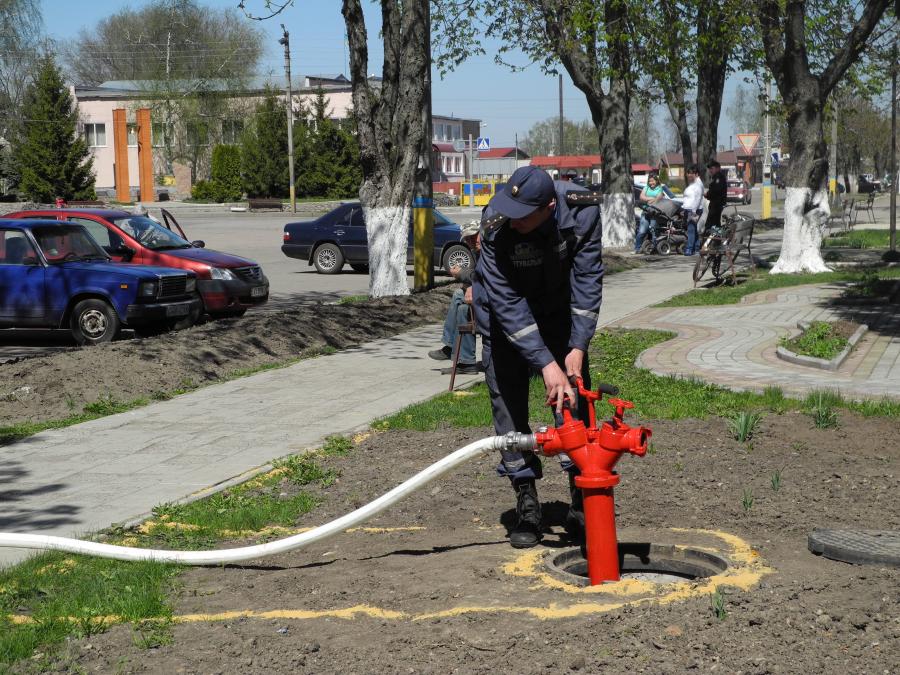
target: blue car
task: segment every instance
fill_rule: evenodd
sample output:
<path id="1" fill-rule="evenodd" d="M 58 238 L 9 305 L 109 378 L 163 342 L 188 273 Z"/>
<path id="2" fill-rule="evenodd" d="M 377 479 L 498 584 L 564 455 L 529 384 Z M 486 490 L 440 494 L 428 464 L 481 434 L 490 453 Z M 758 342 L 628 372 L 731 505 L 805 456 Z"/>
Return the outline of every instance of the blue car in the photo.
<path id="1" fill-rule="evenodd" d="M 360 202 L 347 202 L 315 220 L 287 224 L 284 228 L 282 251 L 286 256 L 306 260 L 321 274 L 337 274 L 347 262 L 354 271 L 367 272 L 369 263 L 368 243 L 364 213 Z M 448 270 L 453 266 L 464 268 L 474 265 L 474 257 L 470 249 L 461 239 L 461 230 L 459 226 L 434 209 L 434 267 Z M 407 264 L 413 264 L 413 253 L 412 228 L 410 224 L 407 248 Z"/>
<path id="2" fill-rule="evenodd" d="M 0 328 L 23 328 L 68 329 L 77 343 L 83 345 L 98 344 L 112 340 L 123 326 L 134 329 L 140 334 L 148 334 L 183 325 L 199 313 L 201 301 L 196 291 L 196 275 L 185 270 L 108 262 L 110 258 L 81 225 L 54 221 L 0 219 Z"/>

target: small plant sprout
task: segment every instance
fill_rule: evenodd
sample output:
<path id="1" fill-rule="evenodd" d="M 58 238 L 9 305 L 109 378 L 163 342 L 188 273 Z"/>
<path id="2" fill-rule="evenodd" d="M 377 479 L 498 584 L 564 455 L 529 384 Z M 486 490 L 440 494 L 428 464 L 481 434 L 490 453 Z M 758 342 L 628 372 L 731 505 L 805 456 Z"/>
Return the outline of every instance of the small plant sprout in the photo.
<path id="1" fill-rule="evenodd" d="M 679 472 L 679 473 L 683 471 L 683 466 L 682 462 L 678 461 L 676 461 L 674 466 L 675 470 Z"/>
<path id="2" fill-rule="evenodd" d="M 783 469 L 776 469 L 773 473 L 771 477 L 771 486 L 773 491 L 778 492 L 782 485 L 782 473 Z"/>
<path id="3" fill-rule="evenodd" d="M 836 413 L 833 409 L 831 403 L 822 392 L 819 392 L 810 408 L 810 412 L 813 418 L 815 427 L 823 429 L 836 427 L 838 422 Z"/>
<path id="4" fill-rule="evenodd" d="M 761 414 L 757 412 L 740 411 L 729 422 L 729 427 L 734 438 L 741 442 L 746 442 L 751 438 L 761 418 Z"/>
<path id="5" fill-rule="evenodd" d="M 754 498 L 753 494 L 752 489 L 746 487 L 743 491 L 742 502 L 742 506 L 745 514 L 749 514 L 749 513 L 753 506 L 754 502 Z"/>
<path id="6" fill-rule="evenodd" d="M 727 615 L 725 596 L 720 591 L 716 590 L 712 595 L 710 600 L 711 608 L 715 616 L 720 620 L 724 620 Z"/>

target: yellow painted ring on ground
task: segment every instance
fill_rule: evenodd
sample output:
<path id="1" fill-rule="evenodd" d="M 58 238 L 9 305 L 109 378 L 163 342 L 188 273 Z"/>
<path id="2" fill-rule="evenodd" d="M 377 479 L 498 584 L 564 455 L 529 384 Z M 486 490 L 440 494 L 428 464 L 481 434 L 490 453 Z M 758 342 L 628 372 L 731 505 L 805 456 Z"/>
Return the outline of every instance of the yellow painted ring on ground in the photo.
<path id="1" fill-rule="evenodd" d="M 709 578 L 666 584 L 658 584 L 628 579 L 592 587 L 583 587 L 563 582 L 549 574 L 544 567 L 544 558 L 553 551 L 541 548 L 527 551 L 503 566 L 501 571 L 510 576 L 534 579 L 533 588 L 558 590 L 580 599 L 570 604 L 552 603 L 547 606 L 461 606 L 435 612 L 415 614 L 367 605 L 357 605 L 345 608 L 318 610 L 297 609 L 239 610 L 209 614 L 202 613 L 175 615 L 170 619 L 175 623 L 189 623 L 227 621 L 242 618 L 302 620 L 325 618 L 353 619 L 364 618 L 404 621 L 417 621 L 466 615 L 507 613 L 527 615 L 544 620 L 570 618 L 609 612 L 629 605 L 654 604 L 664 605 L 715 593 L 720 586 L 735 587 L 745 591 L 756 585 L 762 577 L 775 571 L 763 563 L 759 555 L 746 541 L 734 535 L 716 530 L 672 528 L 671 532 L 689 535 L 701 535 L 719 540 L 723 548 L 691 546 L 726 558 L 730 564 L 727 569 Z M 92 617 L 95 622 L 106 626 L 124 621 L 120 616 Z M 8 618 L 18 624 L 34 622 L 30 616 L 14 615 Z M 601 594 L 610 598 L 601 602 L 596 596 Z"/>

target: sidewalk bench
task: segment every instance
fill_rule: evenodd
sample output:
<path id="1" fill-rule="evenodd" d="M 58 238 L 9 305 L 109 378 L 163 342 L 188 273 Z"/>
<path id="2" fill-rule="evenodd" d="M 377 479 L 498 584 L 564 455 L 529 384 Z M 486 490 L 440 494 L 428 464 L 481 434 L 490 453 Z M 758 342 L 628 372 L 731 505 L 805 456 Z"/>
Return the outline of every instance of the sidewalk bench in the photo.
<path id="1" fill-rule="evenodd" d="M 283 202 L 279 199 L 260 199 L 255 198 L 251 199 L 248 199 L 248 206 L 251 211 L 255 210 L 272 209 L 283 211 Z"/>

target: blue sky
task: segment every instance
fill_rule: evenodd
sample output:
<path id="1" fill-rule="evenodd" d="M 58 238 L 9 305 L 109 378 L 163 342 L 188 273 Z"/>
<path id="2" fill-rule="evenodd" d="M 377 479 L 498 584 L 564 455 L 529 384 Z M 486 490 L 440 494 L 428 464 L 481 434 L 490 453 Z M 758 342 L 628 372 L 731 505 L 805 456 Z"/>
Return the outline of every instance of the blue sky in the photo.
<path id="1" fill-rule="evenodd" d="M 558 83 L 556 77 L 543 75 L 536 67 L 514 73 L 494 63 L 490 54 L 472 59 L 442 80 L 435 74 L 433 93 L 433 111 L 437 114 L 479 119 L 484 122 L 483 135 L 489 137 L 493 146 L 512 146 L 517 132 L 522 139 L 534 123 L 558 115 Z M 268 48 L 262 71 L 283 74 L 283 50 L 277 42 L 281 35 L 280 22 L 290 31 L 293 77 L 318 73 L 348 73 L 344 25 L 339 0 L 299 0 L 275 19 L 258 22 L 267 37 Z M 146 3 L 142 0 L 127 3 L 111 0 L 90 0 L 83 2 L 68 0 L 42 0 L 43 16 L 47 33 L 60 41 L 73 38 L 83 28 L 90 28 L 105 16 L 126 6 L 139 7 Z M 591 118 L 584 98 L 564 73 L 564 113 L 566 118 L 578 121 Z M 378 39 L 379 15 L 376 3 L 365 2 L 370 43 L 370 72 L 380 72 L 382 53 Z M 731 126 L 724 112 L 719 131 L 719 144 L 727 146 Z M 238 0 L 201 0 L 207 7 L 235 8 Z M 262 13 L 263 0 L 246 0 L 247 8 Z M 730 80 L 726 92 L 726 100 L 738 82 Z"/>

